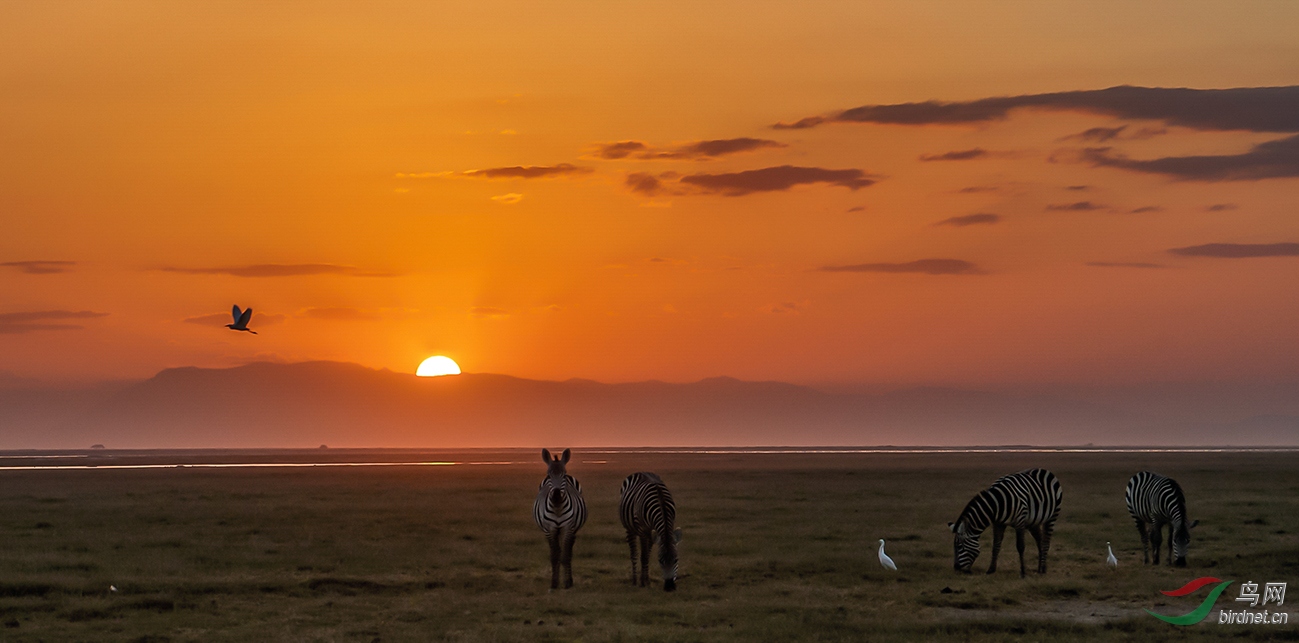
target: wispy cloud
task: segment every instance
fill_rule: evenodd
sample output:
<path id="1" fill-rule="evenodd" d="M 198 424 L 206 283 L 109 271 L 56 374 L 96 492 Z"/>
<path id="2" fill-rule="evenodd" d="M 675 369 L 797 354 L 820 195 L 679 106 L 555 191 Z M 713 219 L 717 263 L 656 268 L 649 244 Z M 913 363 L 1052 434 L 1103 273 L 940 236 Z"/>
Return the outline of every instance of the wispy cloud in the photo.
<path id="1" fill-rule="evenodd" d="M 795 302 L 789 301 L 776 303 L 761 307 L 759 310 L 769 314 L 796 314 L 800 313 L 810 305 L 810 301 L 805 300 L 801 302 Z"/>
<path id="2" fill-rule="evenodd" d="M 717 194 L 734 197 L 761 192 L 786 191 L 796 186 L 821 183 L 848 188 L 853 191 L 875 184 L 880 177 L 868 174 L 861 169 L 830 169 L 814 167 L 799 167 L 786 165 L 738 172 L 713 174 L 703 173 L 684 175 L 673 172 L 665 172 L 657 175 L 644 172 L 628 173 L 624 184 L 633 192 L 647 196 L 655 196 L 661 194 Z"/>
<path id="3" fill-rule="evenodd" d="M 81 320 L 105 317 L 110 313 L 87 311 L 75 311 L 51 310 L 42 311 L 0 313 L 0 334 L 19 334 L 47 330 L 78 330 L 85 327 L 67 321 Z"/>
<path id="4" fill-rule="evenodd" d="M 704 193 L 712 193 L 727 196 L 741 196 L 759 192 L 785 191 L 800 185 L 823 183 L 855 190 L 875 185 L 879 177 L 871 175 L 859 169 L 830 169 L 815 167 L 784 166 L 780 166 L 732 173 L 708 174 L 702 173 L 683 176 L 678 182 L 693 187 Z"/>
<path id="5" fill-rule="evenodd" d="M 1137 214 L 1142 213 L 1162 212 L 1164 208 L 1160 206 L 1152 205 L 1150 206 L 1144 206 L 1138 207 L 1129 211 L 1129 213 Z"/>
<path id="6" fill-rule="evenodd" d="M 1093 262 L 1087 262 L 1085 265 L 1093 267 L 1118 268 L 1157 269 L 1162 269 L 1168 267 L 1160 264 L 1140 262 L 1109 262 L 1095 261 Z"/>
<path id="7" fill-rule="evenodd" d="M 959 161 L 972 160 L 989 157 L 990 153 L 987 150 L 980 148 L 967 149 L 969 150 L 951 151 L 942 154 L 930 155 L 923 155 L 918 158 L 924 162 L 947 161 Z"/>
<path id="8" fill-rule="evenodd" d="M 502 308 L 487 306 L 478 306 L 468 309 L 471 316 L 482 318 L 495 318 L 506 317 L 510 315 L 510 311 Z"/>
<path id="9" fill-rule="evenodd" d="M 1106 206 L 1088 201 L 1081 201 L 1077 202 L 1064 204 L 1051 204 L 1046 206 L 1044 210 L 1051 211 L 1092 211 L 1104 209 L 1108 206 Z"/>
<path id="10" fill-rule="evenodd" d="M 1236 210 L 1238 206 L 1232 203 L 1220 203 L 1207 206 L 1205 209 L 1210 212 L 1219 212 Z"/>
<path id="11" fill-rule="evenodd" d="M 233 322 L 230 312 L 221 312 L 184 318 L 181 322 L 212 327 L 222 327 Z M 257 311 L 251 325 L 255 327 L 267 326 L 281 323 L 288 319 L 288 315 L 271 313 Z"/>
<path id="12" fill-rule="evenodd" d="M 1245 258 L 1286 257 L 1299 256 L 1299 243 L 1283 242 L 1281 243 L 1256 244 L 1214 243 L 1170 249 L 1169 253 L 1182 256 L 1223 258 L 1234 259 Z"/>
<path id="13" fill-rule="evenodd" d="M 957 259 L 922 259 L 914 261 L 901 263 L 867 263 L 851 265 L 833 266 L 827 266 L 817 269 L 824 272 L 883 273 L 917 273 L 933 275 L 963 275 L 984 274 L 974 263 Z"/>
<path id="14" fill-rule="evenodd" d="M 1244 130 L 1262 132 L 1299 132 L 1299 86 L 1239 88 L 1210 90 L 1182 88 L 1161 88 L 1118 86 L 1105 89 L 1022 95 L 953 102 L 931 101 L 883 105 L 867 105 L 826 115 L 808 117 L 792 123 L 779 123 L 772 127 L 779 129 L 802 129 L 828 123 L 866 123 L 912 125 L 945 124 L 973 124 L 1005 119 L 1013 109 L 1033 108 L 1090 112 L 1119 118 L 1159 120 L 1166 124 L 1204 130 Z M 1095 132 L 1092 137 L 1103 137 L 1107 133 Z"/>
<path id="15" fill-rule="evenodd" d="M 967 186 L 956 191 L 961 194 L 977 194 L 995 192 L 999 191 L 999 188 L 994 186 Z"/>
<path id="16" fill-rule="evenodd" d="M 1113 127 L 1099 127 L 1091 128 L 1079 133 L 1063 137 L 1057 140 L 1064 141 L 1104 142 L 1112 140 L 1143 140 L 1167 133 L 1167 129 L 1146 127 L 1130 131 L 1128 125 Z"/>
<path id="17" fill-rule="evenodd" d="M 499 204 L 508 205 L 518 204 L 524 197 L 524 195 L 519 193 L 505 193 L 507 194 L 496 195 L 489 198 L 491 200 Z"/>
<path id="18" fill-rule="evenodd" d="M 392 277 L 397 275 L 390 273 L 382 273 L 366 271 L 350 266 L 330 264 L 256 264 L 245 266 L 213 267 L 196 268 L 168 267 L 157 268 L 161 271 L 186 274 L 223 275 L 250 278 L 268 278 L 331 275 L 367 277 Z"/>
<path id="19" fill-rule="evenodd" d="M 503 179 L 524 179 L 547 178 L 585 174 L 594 171 L 590 168 L 564 163 L 551 166 L 516 166 L 471 170 L 463 172 L 464 176 L 476 178 Z"/>
<path id="20" fill-rule="evenodd" d="M 0 267 L 4 267 L 13 268 L 23 273 L 36 275 L 57 274 L 66 272 L 78 262 L 71 261 L 13 261 L 11 262 L 0 262 Z"/>
<path id="21" fill-rule="evenodd" d="M 744 137 L 737 138 L 696 141 L 668 147 L 656 148 L 640 141 L 623 141 L 599 145 L 595 154 L 600 158 L 612 160 L 621 159 L 629 157 L 642 160 L 665 159 L 706 160 L 738 153 L 754 151 L 766 148 L 784 148 L 785 144 L 773 140 Z"/>
<path id="22" fill-rule="evenodd" d="M 302 311 L 299 316 L 311 319 L 334 321 L 367 321 L 379 319 L 379 314 L 351 307 L 322 307 L 318 308 L 308 308 Z"/>
<path id="23" fill-rule="evenodd" d="M 1299 135 L 1257 144 L 1246 153 L 1230 155 L 1206 155 L 1165 157 L 1147 160 L 1131 159 L 1108 148 L 1088 148 L 1082 151 L 1082 159 L 1097 167 L 1110 167 L 1132 171 L 1167 175 L 1180 180 L 1213 182 L 1220 181 L 1250 181 L 1266 179 L 1299 177 Z"/>
<path id="24" fill-rule="evenodd" d="M 1000 222 L 1001 218 L 999 215 L 990 213 L 977 213 L 974 214 L 951 217 L 935 223 L 936 226 L 948 226 L 963 227 L 972 225 L 989 224 L 994 224 Z"/>

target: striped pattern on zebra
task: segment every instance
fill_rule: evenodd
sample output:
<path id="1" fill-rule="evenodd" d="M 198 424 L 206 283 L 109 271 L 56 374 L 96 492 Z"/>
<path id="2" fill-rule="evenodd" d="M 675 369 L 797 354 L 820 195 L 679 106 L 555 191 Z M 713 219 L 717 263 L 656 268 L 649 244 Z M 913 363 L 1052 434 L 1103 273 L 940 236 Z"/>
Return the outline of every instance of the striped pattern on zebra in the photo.
<path id="1" fill-rule="evenodd" d="M 627 541 L 630 548 L 632 572 L 632 583 L 647 586 L 649 582 L 649 572 L 648 568 L 650 551 L 655 541 L 659 542 L 659 561 L 662 571 L 665 591 L 675 591 L 678 568 L 677 544 L 681 536 L 681 531 L 675 528 L 675 504 L 669 491 L 657 473 L 639 472 L 629 475 L 623 482 L 620 493 L 620 517 L 627 534 Z M 637 540 L 640 544 L 640 575 L 638 584 L 637 567 Z"/>
<path id="2" fill-rule="evenodd" d="M 541 482 L 533 510 L 534 520 L 545 534 L 550 547 L 552 574 L 551 590 L 558 588 L 561 566 L 564 571 L 564 589 L 573 586 L 571 565 L 573 546 L 577 532 L 586 521 L 587 510 L 578 481 L 566 473 L 566 465 L 572 456 L 569 449 L 564 450 L 561 457 L 552 457 L 548 449 L 542 449 L 542 458 L 548 467 L 547 475 Z"/>
<path id="3" fill-rule="evenodd" d="M 989 488 L 976 495 L 967 505 L 955 523 L 948 523 L 954 535 L 954 569 L 967 574 L 980 551 L 979 537 L 988 526 L 993 526 L 993 547 L 988 574 L 994 573 L 1006 526 L 1014 527 L 1016 535 L 1016 547 L 1019 553 L 1021 578 L 1026 575 L 1024 556 L 1024 530 L 1032 534 L 1038 548 L 1038 573 L 1046 573 L 1046 560 L 1055 523 L 1062 501 L 1061 487 L 1055 475 L 1044 469 L 1032 469 L 1001 477 Z"/>
<path id="4" fill-rule="evenodd" d="M 1153 543 L 1154 553 L 1153 564 L 1159 565 L 1162 540 L 1162 526 L 1169 525 L 1169 564 L 1184 567 L 1190 540 L 1190 529 L 1196 526 L 1199 521 L 1187 522 L 1186 504 L 1183 490 L 1175 480 L 1150 471 L 1144 471 L 1131 476 L 1125 491 L 1125 498 L 1128 510 L 1135 521 L 1142 540 L 1145 563 L 1151 563 L 1150 550 Z"/>

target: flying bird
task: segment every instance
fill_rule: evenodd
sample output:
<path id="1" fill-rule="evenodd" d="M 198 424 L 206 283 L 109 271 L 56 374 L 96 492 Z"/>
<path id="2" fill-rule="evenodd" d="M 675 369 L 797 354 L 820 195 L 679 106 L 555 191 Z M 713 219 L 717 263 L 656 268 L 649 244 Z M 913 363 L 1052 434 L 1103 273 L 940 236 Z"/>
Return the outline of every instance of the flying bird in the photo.
<path id="1" fill-rule="evenodd" d="M 241 311 L 238 305 L 234 305 L 232 310 L 234 323 L 226 325 L 227 328 L 237 331 L 249 332 L 257 335 L 256 331 L 252 331 L 247 327 L 251 319 L 252 312 L 251 308 Z"/>
<path id="2" fill-rule="evenodd" d="M 885 543 L 884 539 L 879 539 L 879 549 L 878 554 L 881 565 L 887 569 L 895 571 L 898 570 L 894 562 L 884 551 Z"/>
<path id="3" fill-rule="evenodd" d="M 1112 551 L 1109 540 L 1107 543 L 1107 548 L 1108 556 L 1107 554 L 1106 564 L 1112 569 L 1116 569 L 1118 565 L 1117 559 Z"/>

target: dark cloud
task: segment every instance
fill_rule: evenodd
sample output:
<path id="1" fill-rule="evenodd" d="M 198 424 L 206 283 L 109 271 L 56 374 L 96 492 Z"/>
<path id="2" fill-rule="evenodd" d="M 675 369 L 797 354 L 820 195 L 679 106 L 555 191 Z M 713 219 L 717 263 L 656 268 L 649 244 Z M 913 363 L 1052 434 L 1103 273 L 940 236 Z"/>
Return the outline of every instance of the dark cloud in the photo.
<path id="1" fill-rule="evenodd" d="M 956 216 L 940 221 L 933 225 L 943 225 L 960 227 L 983 224 L 993 224 L 998 223 L 1001 219 L 1000 215 L 989 213 L 979 213 L 967 215 Z"/>
<path id="2" fill-rule="evenodd" d="M 889 273 L 918 273 L 934 275 L 984 274 L 974 264 L 967 261 L 955 259 L 923 259 L 910 262 L 900 263 L 870 263 L 840 266 L 828 266 L 818 269 L 824 272 L 866 272 Z"/>
<path id="3" fill-rule="evenodd" d="M 849 213 L 862 212 L 868 209 L 864 206 L 853 206 L 845 211 Z"/>
<path id="4" fill-rule="evenodd" d="M 1206 210 L 1210 212 L 1215 212 L 1236 210 L 1238 206 L 1232 203 L 1221 203 L 1219 204 L 1214 204 L 1207 207 Z"/>
<path id="5" fill-rule="evenodd" d="M 1095 262 L 1087 262 L 1086 265 L 1093 267 L 1133 268 L 1146 269 L 1161 269 L 1167 267 L 1161 264 L 1138 262 L 1103 262 L 1097 261 Z"/>
<path id="6" fill-rule="evenodd" d="M 767 148 L 787 147 L 782 143 L 772 140 L 743 137 L 741 138 L 710 140 L 696 142 L 660 152 L 653 152 L 646 154 L 642 158 L 704 159 Z"/>
<path id="7" fill-rule="evenodd" d="M 654 196 L 660 193 L 664 190 L 663 184 L 658 177 L 652 174 L 643 172 L 635 172 L 628 175 L 624 183 L 631 191 L 648 196 Z"/>
<path id="8" fill-rule="evenodd" d="M 1224 181 L 1257 180 L 1273 178 L 1299 177 L 1299 135 L 1257 144 L 1249 152 L 1232 155 L 1206 155 L 1158 158 L 1150 160 L 1135 160 L 1112 152 L 1110 148 L 1090 148 L 1083 150 L 1082 159 L 1096 166 L 1117 168 L 1139 172 L 1162 174 L 1183 180 L 1198 181 Z"/>
<path id="9" fill-rule="evenodd" d="M 712 174 L 693 174 L 682 177 L 679 182 L 697 189 L 705 193 L 714 193 L 729 196 L 740 196 L 758 192 L 783 191 L 799 185 L 819 183 L 826 183 L 855 190 L 873 185 L 879 179 L 859 169 L 830 169 L 815 167 L 802 167 L 786 165 L 732 173 Z"/>
<path id="10" fill-rule="evenodd" d="M 1299 86 L 1218 89 L 1160 88 L 1118 86 L 1100 90 L 1087 90 L 988 98 L 961 102 L 932 101 L 886 105 L 867 105 L 829 115 L 805 118 L 792 124 L 776 124 L 776 129 L 795 129 L 812 127 L 829 122 L 846 122 L 911 125 L 942 124 L 971 124 L 1003 119 L 1015 108 L 1035 108 L 1091 112 L 1120 118 L 1161 120 L 1166 124 L 1204 130 L 1245 130 L 1263 132 L 1299 132 Z"/>
<path id="11" fill-rule="evenodd" d="M 1064 188 L 1071 191 L 1088 191 L 1092 189 L 1092 186 L 1086 185 L 1071 185 Z"/>
<path id="12" fill-rule="evenodd" d="M 1051 204 L 1046 206 L 1046 211 L 1091 211 L 1104 209 L 1106 206 L 1088 201 L 1081 201 L 1079 202 L 1064 204 Z"/>
<path id="13" fill-rule="evenodd" d="M 998 191 L 999 188 L 992 186 L 968 186 L 958 190 L 958 193 L 965 194 L 973 194 L 993 192 Z"/>
<path id="14" fill-rule="evenodd" d="M 258 264 L 256 265 L 227 267 L 195 268 L 162 267 L 158 269 L 162 271 L 189 274 L 202 274 L 225 275 L 254 278 L 290 277 L 324 275 L 336 275 L 374 277 L 396 276 L 391 274 L 366 272 L 354 267 L 329 264 Z"/>
<path id="15" fill-rule="evenodd" d="M 49 311 L 15 312 L 0 314 L 0 334 L 18 334 L 46 330 L 77 330 L 85 327 L 71 323 L 64 323 L 70 320 L 79 320 L 106 317 L 110 314 L 90 311 L 73 311 L 53 310 Z"/>
<path id="16" fill-rule="evenodd" d="M 72 261 L 15 261 L 0 263 L 0 267 L 5 267 L 14 268 L 26 274 L 35 274 L 39 275 L 50 274 L 56 274 L 66 272 L 78 262 Z"/>
<path id="17" fill-rule="evenodd" d="M 989 155 L 988 151 L 981 148 L 974 148 L 969 150 L 951 151 L 936 155 L 923 155 L 918 158 L 922 161 L 928 162 L 941 161 L 955 161 L 972 160 L 985 157 Z"/>
<path id="18" fill-rule="evenodd" d="M 777 123 L 772 126 L 773 129 L 803 129 L 815 127 L 827 121 L 826 117 L 816 116 L 812 116 L 801 119 L 793 123 Z"/>
<path id="19" fill-rule="evenodd" d="M 1241 258 L 1281 257 L 1299 256 L 1299 243 L 1282 242 L 1284 243 L 1255 244 L 1214 243 L 1171 249 L 1167 251 L 1175 255 L 1201 257 L 1228 258 L 1234 259 Z"/>
<path id="20" fill-rule="evenodd" d="M 611 159 L 621 159 L 630 156 L 641 160 L 671 159 L 705 160 L 732 154 L 768 148 L 783 148 L 785 144 L 773 140 L 743 137 L 739 138 L 698 141 L 667 148 L 655 149 L 639 141 L 627 141 L 600 146 L 596 153 L 600 158 Z"/>
<path id="21" fill-rule="evenodd" d="M 1144 213 L 1159 212 L 1164 210 L 1164 208 L 1160 206 L 1143 206 L 1130 210 L 1129 213 Z"/>
<path id="22" fill-rule="evenodd" d="M 599 146 L 596 153 L 597 156 L 604 159 L 613 160 L 625 158 L 633 153 L 645 150 L 649 147 L 645 143 L 638 141 L 622 141 L 613 143 L 605 144 Z"/>
<path id="23" fill-rule="evenodd" d="M 561 163 L 553 166 L 519 166 L 492 168 L 479 170 L 472 170 L 464 172 L 464 176 L 496 179 L 528 179 L 553 177 L 588 173 L 593 172 L 591 168 L 581 167 L 566 163 Z"/>
<path id="24" fill-rule="evenodd" d="M 1125 125 L 1111 128 L 1097 127 L 1088 129 L 1076 134 L 1063 137 L 1059 140 L 1063 141 L 1070 140 L 1077 140 L 1093 142 L 1102 142 L 1111 140 L 1117 138 L 1128 126 Z"/>

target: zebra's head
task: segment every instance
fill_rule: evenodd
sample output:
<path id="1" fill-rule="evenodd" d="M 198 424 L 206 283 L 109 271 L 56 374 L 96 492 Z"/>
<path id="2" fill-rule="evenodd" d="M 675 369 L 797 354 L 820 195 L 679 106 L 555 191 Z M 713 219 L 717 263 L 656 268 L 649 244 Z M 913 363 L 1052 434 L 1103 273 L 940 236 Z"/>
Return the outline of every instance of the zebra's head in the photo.
<path id="1" fill-rule="evenodd" d="M 967 524 L 963 519 L 955 523 L 948 523 L 949 529 L 954 533 L 954 569 L 958 572 L 969 574 L 973 563 L 977 558 L 980 552 L 980 533 L 972 533 L 967 528 Z"/>
<path id="2" fill-rule="evenodd" d="M 542 460 L 547 463 L 548 468 L 546 480 L 543 482 L 549 490 L 550 499 L 553 504 L 562 504 L 569 492 L 566 471 L 566 465 L 572 455 L 570 449 L 565 449 L 560 457 L 552 457 L 548 449 L 542 449 Z"/>
<path id="3" fill-rule="evenodd" d="M 678 555 L 676 546 L 682 539 L 682 529 L 675 529 L 671 535 L 671 543 L 660 543 L 660 564 L 662 568 L 664 581 L 664 590 L 670 592 L 675 590 L 678 573 Z M 653 538 L 657 541 L 657 534 Z"/>
<path id="4" fill-rule="evenodd" d="M 1184 520 L 1179 524 L 1177 528 L 1173 530 L 1172 547 L 1172 556 L 1174 565 L 1180 567 L 1186 567 L 1186 555 L 1189 547 L 1190 539 L 1190 530 L 1198 524 L 1198 519 L 1188 524 Z"/>

